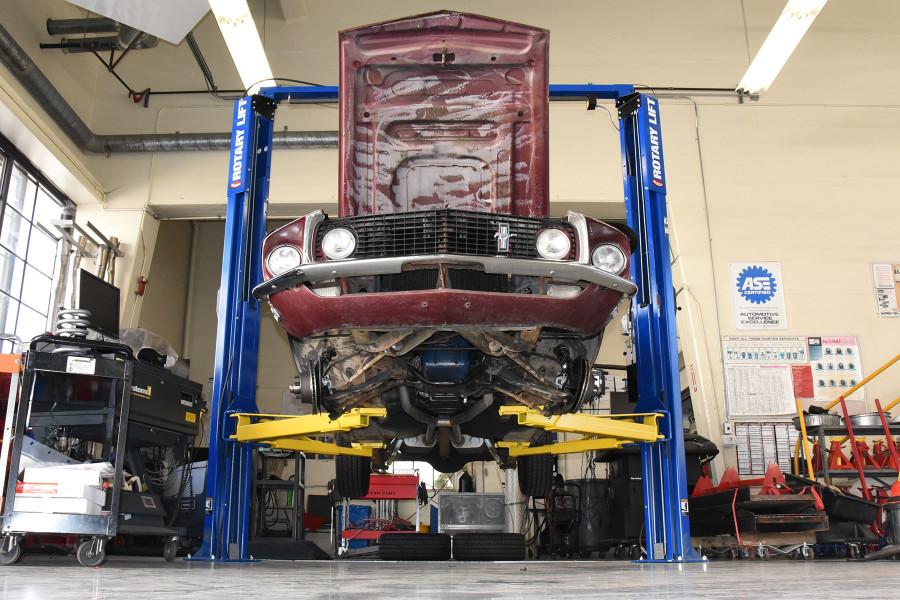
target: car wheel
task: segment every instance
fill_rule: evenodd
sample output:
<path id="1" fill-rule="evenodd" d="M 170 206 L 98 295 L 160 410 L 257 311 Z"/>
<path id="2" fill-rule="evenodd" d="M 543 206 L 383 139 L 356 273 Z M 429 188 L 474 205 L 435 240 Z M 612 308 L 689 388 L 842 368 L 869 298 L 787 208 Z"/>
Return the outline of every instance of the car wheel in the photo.
<path id="1" fill-rule="evenodd" d="M 364 497 L 368 494 L 370 477 L 372 466 L 371 458 L 345 455 L 338 455 L 335 460 L 336 470 L 336 488 L 338 493 L 342 498 L 355 499 Z"/>
<path id="2" fill-rule="evenodd" d="M 451 556 L 451 538 L 448 534 L 400 533 L 390 533 L 381 535 L 378 544 L 379 557 L 383 560 L 406 561 L 440 561 L 449 560 Z"/>
<path id="3" fill-rule="evenodd" d="M 526 544 L 524 535 L 511 533 L 463 533 L 453 536 L 453 558 L 462 561 L 517 561 L 526 559 Z"/>
<path id="4" fill-rule="evenodd" d="M 546 497 L 552 489 L 553 477 L 553 456 L 549 454 L 520 457 L 517 462 L 518 479 L 521 492 L 526 496 L 540 498 Z"/>

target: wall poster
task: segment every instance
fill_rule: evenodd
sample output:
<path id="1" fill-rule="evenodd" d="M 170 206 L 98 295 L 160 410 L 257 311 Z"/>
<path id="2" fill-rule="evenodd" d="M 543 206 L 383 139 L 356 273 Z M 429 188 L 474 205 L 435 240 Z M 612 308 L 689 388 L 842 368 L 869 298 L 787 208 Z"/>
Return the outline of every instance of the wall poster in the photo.
<path id="1" fill-rule="evenodd" d="M 796 400 L 800 399 L 804 406 L 816 403 L 824 404 L 837 398 L 863 379 L 859 343 L 856 336 L 757 336 L 735 335 L 722 337 L 727 418 L 740 420 L 749 417 L 767 417 L 783 421 L 796 415 Z M 851 413 L 865 411 L 864 388 L 847 397 L 848 409 Z"/>
<path id="2" fill-rule="evenodd" d="M 877 263 L 872 266 L 876 300 L 876 308 L 878 316 L 891 318 L 900 317 L 900 263 Z"/>
<path id="3" fill-rule="evenodd" d="M 795 390 L 794 367 L 808 366 L 808 355 L 806 341 L 802 336 L 724 336 L 723 341 L 723 356 L 725 371 L 727 413 L 729 418 L 753 416 L 785 416 L 795 414 Z"/>

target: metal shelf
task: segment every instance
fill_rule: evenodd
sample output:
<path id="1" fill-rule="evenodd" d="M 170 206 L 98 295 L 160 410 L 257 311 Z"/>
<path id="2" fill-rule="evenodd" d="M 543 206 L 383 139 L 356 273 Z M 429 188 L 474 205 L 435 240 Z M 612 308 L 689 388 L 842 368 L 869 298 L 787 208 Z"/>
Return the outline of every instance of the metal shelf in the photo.
<path id="1" fill-rule="evenodd" d="M 256 480 L 256 486 L 262 488 L 291 489 L 299 488 L 302 489 L 305 487 L 302 482 L 298 485 L 292 480 Z"/>
<path id="2" fill-rule="evenodd" d="M 818 442 L 823 451 L 823 457 L 826 447 L 826 438 L 833 437 L 845 437 L 849 435 L 846 425 L 806 427 L 808 436 L 818 438 Z M 824 479 L 829 485 L 833 479 L 859 479 L 859 473 L 854 467 L 850 469 L 823 469 L 816 472 L 815 477 Z M 885 437 L 884 429 L 881 425 L 864 427 L 853 427 L 854 437 Z M 895 478 L 898 474 L 896 470 L 890 469 L 876 469 L 870 468 L 864 470 L 865 477 L 875 478 Z M 900 423 L 889 423 L 889 430 L 893 436 L 900 435 Z"/>
<path id="3" fill-rule="evenodd" d="M 840 469 L 838 470 L 829 470 L 826 475 L 833 479 L 837 478 L 850 479 L 858 479 L 859 475 L 856 469 Z M 865 469 L 864 474 L 868 477 L 876 478 L 893 477 L 897 477 L 899 471 L 891 469 Z M 825 471 L 818 471 L 814 474 L 818 477 L 825 477 Z"/>
<path id="4" fill-rule="evenodd" d="M 807 432 L 819 436 L 829 437 L 836 436 L 847 436 L 848 432 L 846 426 L 841 425 L 837 426 L 827 426 L 807 427 Z M 884 429 L 880 426 L 870 427 L 854 427 L 853 430 L 855 436 L 873 436 L 884 435 Z M 889 423 L 889 428 L 892 434 L 896 435 L 900 435 L 900 423 Z"/>

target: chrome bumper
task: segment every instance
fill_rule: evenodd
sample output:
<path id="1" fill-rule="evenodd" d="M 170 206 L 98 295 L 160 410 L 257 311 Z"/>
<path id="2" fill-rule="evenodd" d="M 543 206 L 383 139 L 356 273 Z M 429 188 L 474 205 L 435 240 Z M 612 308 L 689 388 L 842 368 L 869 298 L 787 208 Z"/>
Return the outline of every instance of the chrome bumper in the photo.
<path id="1" fill-rule="evenodd" d="M 514 275 L 552 278 L 557 281 L 584 282 L 601 286 L 631 296 L 637 291 L 635 284 L 624 278 L 605 272 L 590 265 L 577 262 L 562 262 L 534 259 L 521 259 L 498 257 L 481 257 L 445 254 L 409 256 L 324 262 L 305 264 L 271 279 L 257 286 L 252 293 L 258 298 L 263 299 L 275 293 L 306 283 L 319 283 L 343 277 L 351 277 L 396 274 L 400 273 L 406 268 L 416 266 L 420 267 L 442 264 L 452 267 L 475 268 L 491 274 Z"/>

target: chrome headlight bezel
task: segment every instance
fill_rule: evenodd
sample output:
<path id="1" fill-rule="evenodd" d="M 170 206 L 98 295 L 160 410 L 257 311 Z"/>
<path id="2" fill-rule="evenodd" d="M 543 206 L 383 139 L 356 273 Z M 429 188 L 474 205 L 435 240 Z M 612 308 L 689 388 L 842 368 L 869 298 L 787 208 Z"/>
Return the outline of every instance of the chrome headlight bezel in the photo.
<path id="1" fill-rule="evenodd" d="M 325 232 L 321 240 L 321 249 L 324 256 L 329 260 L 344 260 L 350 257 L 356 251 L 357 239 L 355 234 L 351 229 L 344 227 L 335 227 Z M 335 239 L 339 236 L 343 236 L 343 240 Z M 338 243 L 337 248 L 332 244 Z"/>
<path id="2" fill-rule="evenodd" d="M 276 277 L 291 270 L 300 266 L 303 261 L 301 252 L 298 247 L 288 244 L 283 244 L 273 249 L 266 258 L 266 266 L 270 274 Z"/>
<path id="3" fill-rule="evenodd" d="M 622 272 L 626 266 L 627 260 L 625 253 L 618 245 L 606 243 L 596 246 L 591 253 L 591 264 L 595 267 L 605 272 L 613 274 L 618 274 Z"/>
<path id="4" fill-rule="evenodd" d="M 540 232 L 536 238 L 535 243 L 536 250 L 541 257 L 548 260 L 560 261 L 569 257 L 572 249 L 572 243 L 568 232 L 560 228 L 546 228 Z"/>

